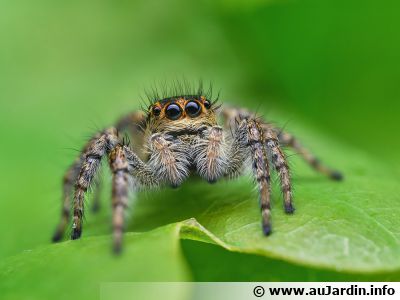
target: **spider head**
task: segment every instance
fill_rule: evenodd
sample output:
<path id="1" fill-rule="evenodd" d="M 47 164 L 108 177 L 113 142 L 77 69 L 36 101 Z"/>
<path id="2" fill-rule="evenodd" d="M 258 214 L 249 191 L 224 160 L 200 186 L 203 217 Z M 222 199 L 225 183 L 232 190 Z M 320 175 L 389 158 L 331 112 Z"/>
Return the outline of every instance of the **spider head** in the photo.
<path id="1" fill-rule="evenodd" d="M 204 126 L 211 126 L 216 125 L 217 121 L 216 111 L 218 107 L 215 107 L 212 102 L 203 96 L 191 95 L 186 95 L 184 96 L 178 96 L 166 98 L 155 102 L 149 107 L 148 116 L 148 122 L 153 132 L 167 131 L 171 132 L 185 130 L 196 132 L 196 129 Z"/>

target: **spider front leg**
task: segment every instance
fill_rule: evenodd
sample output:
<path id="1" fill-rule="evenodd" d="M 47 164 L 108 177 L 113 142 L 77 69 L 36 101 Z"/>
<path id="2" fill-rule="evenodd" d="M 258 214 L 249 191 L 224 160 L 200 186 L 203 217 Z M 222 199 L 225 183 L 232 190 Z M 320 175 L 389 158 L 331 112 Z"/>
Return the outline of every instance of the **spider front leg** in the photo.
<path id="1" fill-rule="evenodd" d="M 272 159 L 275 169 L 279 175 L 281 186 L 281 190 L 283 195 L 285 212 L 290 214 L 294 212 L 294 209 L 292 201 L 292 191 L 290 174 L 289 169 L 284 153 L 280 147 L 278 138 L 272 128 L 266 127 L 268 128 L 264 128 L 264 140 L 266 147 L 267 151 L 270 155 Z"/>
<path id="2" fill-rule="evenodd" d="M 200 129 L 200 137 L 197 138 L 194 149 L 192 154 L 196 168 L 198 171 L 199 175 L 210 183 L 214 183 L 225 174 L 228 160 L 226 150 L 226 146 L 224 134 L 222 127 L 218 126 L 214 126 L 210 128 L 205 127 L 204 130 Z"/>
<path id="3" fill-rule="evenodd" d="M 178 187 L 183 181 L 183 180 L 189 176 L 189 167 L 190 163 L 187 158 L 187 154 L 189 150 L 179 139 L 171 135 L 167 134 L 155 133 L 149 138 L 150 152 L 151 153 L 148 165 L 155 175 L 155 177 L 159 179 L 159 182 L 168 183 L 174 188 Z"/>
<path id="4" fill-rule="evenodd" d="M 253 120 L 247 121 L 248 139 L 248 146 L 250 147 L 251 153 L 253 173 L 256 180 L 258 184 L 259 193 L 260 197 L 260 203 L 262 218 L 262 223 L 263 233 L 268 236 L 271 232 L 271 209 L 270 204 L 271 200 L 270 177 L 268 160 L 264 150 L 263 137 L 263 133 L 261 129 L 260 124 Z"/>
<path id="5" fill-rule="evenodd" d="M 112 216 L 113 238 L 113 246 L 114 252 L 119 253 L 121 250 L 124 225 L 124 211 L 128 206 L 128 202 L 129 180 L 130 176 L 129 169 L 129 164 L 125 153 L 124 146 L 118 145 L 109 153 L 109 165 L 113 175 L 112 182 L 112 206 L 113 212 Z"/>
<path id="6" fill-rule="evenodd" d="M 137 187 L 139 185 L 151 188 L 158 185 L 158 181 L 153 170 L 138 157 L 128 146 L 119 144 L 109 153 L 109 165 L 113 175 L 112 184 L 112 206 L 113 212 L 112 217 L 113 239 L 113 249 L 116 254 L 120 253 L 122 249 L 122 243 L 125 219 L 124 216 L 124 212 L 128 207 L 129 193 L 129 189 Z"/>
<path id="7" fill-rule="evenodd" d="M 258 122 L 253 119 L 243 119 L 236 127 L 233 133 L 233 141 L 228 155 L 229 163 L 227 170 L 226 176 L 231 177 L 237 177 L 241 172 L 242 166 L 250 156 L 252 166 L 253 176 L 257 185 L 259 193 L 259 201 L 262 218 L 262 227 L 264 235 L 269 235 L 271 232 L 271 198 L 270 179 L 269 166 L 264 146 L 263 133 Z"/>

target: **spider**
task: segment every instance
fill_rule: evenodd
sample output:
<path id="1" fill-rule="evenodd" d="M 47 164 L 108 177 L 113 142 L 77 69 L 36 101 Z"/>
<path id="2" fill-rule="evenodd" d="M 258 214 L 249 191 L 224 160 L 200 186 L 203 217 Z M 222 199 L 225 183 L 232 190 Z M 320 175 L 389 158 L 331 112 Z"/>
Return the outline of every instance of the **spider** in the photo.
<path id="1" fill-rule="evenodd" d="M 61 240 L 70 219 L 72 190 L 75 189 L 72 204 L 73 217 L 71 239 L 81 238 L 84 212 L 84 197 L 91 184 L 96 183 L 95 176 L 99 170 L 103 158 L 108 155 L 109 167 L 112 173 L 112 214 L 113 248 L 117 254 L 122 248 L 124 213 L 128 206 L 129 190 L 149 189 L 167 185 L 176 188 L 192 174 L 196 173 L 208 182 L 213 183 L 222 178 L 232 179 L 242 174 L 245 167 L 251 165 L 254 182 L 258 187 L 262 224 L 262 231 L 267 237 L 271 232 L 271 211 L 270 168 L 274 168 L 279 175 L 285 212 L 291 215 L 294 211 L 291 179 L 287 160 L 281 146 L 289 146 L 297 152 L 316 170 L 335 180 L 342 180 L 342 175 L 322 164 L 290 134 L 268 123 L 246 109 L 218 105 L 211 95 L 201 87 L 193 91 L 183 90 L 175 96 L 152 96 L 148 110 L 130 113 L 119 120 L 114 127 L 109 128 L 94 135 L 87 143 L 79 156 L 67 171 L 63 179 L 63 202 L 61 219 L 53 238 L 54 242 Z M 134 143 L 131 147 L 120 133 L 128 131 Z M 219 114 L 223 118 L 222 126 L 217 123 Z"/>

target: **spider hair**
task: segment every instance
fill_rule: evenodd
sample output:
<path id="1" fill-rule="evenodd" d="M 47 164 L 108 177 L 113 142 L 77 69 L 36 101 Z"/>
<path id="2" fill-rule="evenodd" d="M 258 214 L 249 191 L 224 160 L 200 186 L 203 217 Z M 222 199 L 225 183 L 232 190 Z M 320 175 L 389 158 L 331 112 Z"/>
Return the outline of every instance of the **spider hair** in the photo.
<path id="1" fill-rule="evenodd" d="M 205 87 L 203 80 L 199 79 L 197 83 L 192 82 L 184 78 L 181 79 L 173 79 L 169 84 L 165 80 L 159 83 L 155 83 L 148 88 L 144 89 L 145 100 L 143 101 L 146 106 L 144 107 L 149 107 L 158 102 L 164 103 L 169 101 L 172 99 L 180 97 L 193 98 L 200 98 L 198 97 L 203 96 L 210 101 L 212 107 L 219 101 L 220 91 L 215 94 L 212 82 L 210 81 L 207 87 Z M 144 111 L 147 112 L 147 109 Z"/>

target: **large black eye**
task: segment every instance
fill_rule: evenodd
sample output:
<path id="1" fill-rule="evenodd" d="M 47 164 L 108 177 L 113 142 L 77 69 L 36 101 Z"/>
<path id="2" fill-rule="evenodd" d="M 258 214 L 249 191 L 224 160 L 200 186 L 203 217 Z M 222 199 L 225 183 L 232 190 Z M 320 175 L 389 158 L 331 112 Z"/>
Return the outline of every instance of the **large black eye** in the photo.
<path id="1" fill-rule="evenodd" d="M 201 107 L 200 106 L 197 102 L 193 101 L 189 101 L 186 105 L 185 109 L 187 114 L 191 117 L 195 117 L 199 115 L 201 111 Z"/>
<path id="2" fill-rule="evenodd" d="M 177 120 L 181 115 L 181 110 L 180 106 L 174 103 L 171 103 L 166 109 L 166 114 L 169 119 L 173 120 Z"/>

